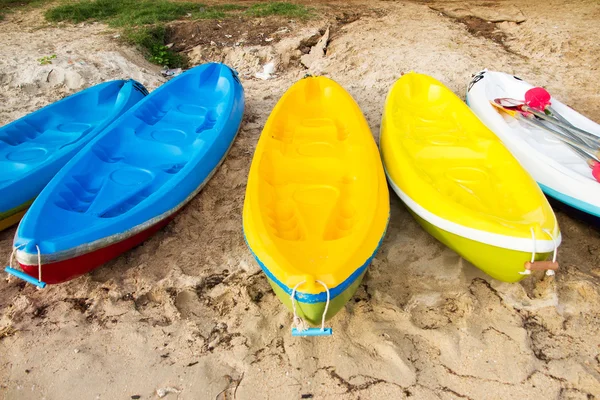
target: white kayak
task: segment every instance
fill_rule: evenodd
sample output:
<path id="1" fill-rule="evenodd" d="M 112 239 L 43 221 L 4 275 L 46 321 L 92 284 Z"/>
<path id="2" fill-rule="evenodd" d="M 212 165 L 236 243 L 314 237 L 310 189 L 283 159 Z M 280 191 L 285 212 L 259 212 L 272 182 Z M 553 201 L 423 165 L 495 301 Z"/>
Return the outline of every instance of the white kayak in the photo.
<path id="1" fill-rule="evenodd" d="M 534 87 L 519 78 L 505 73 L 484 70 L 475 75 L 468 87 L 467 96 L 467 103 L 483 123 L 499 137 L 504 144 L 538 183 L 544 193 L 572 207 L 600 218 L 600 183 L 594 179 L 589 165 L 568 146 L 544 130 L 530 125 L 507 114 L 499 112 L 490 102 L 498 98 L 508 98 L 524 100 L 525 92 Z M 574 126 L 600 137 L 600 126 L 552 97 L 551 102 L 553 108 Z"/>

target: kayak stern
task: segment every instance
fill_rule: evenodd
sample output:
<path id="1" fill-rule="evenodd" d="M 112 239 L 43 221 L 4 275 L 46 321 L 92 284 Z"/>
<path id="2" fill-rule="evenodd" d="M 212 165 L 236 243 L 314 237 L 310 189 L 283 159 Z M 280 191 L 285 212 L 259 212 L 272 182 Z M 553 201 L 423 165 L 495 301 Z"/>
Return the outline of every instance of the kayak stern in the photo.
<path id="1" fill-rule="evenodd" d="M 321 302 L 311 303 L 296 299 L 296 312 L 298 316 L 313 325 L 321 325 L 323 313 L 325 312 L 326 302 Z M 366 268 L 348 287 L 335 297 L 331 298 L 325 319 L 328 320 L 337 314 L 354 294 L 358 288 L 366 272 Z M 282 303 L 291 311 L 293 311 L 291 297 L 275 282 L 271 278 L 267 278 L 273 290 Z"/>

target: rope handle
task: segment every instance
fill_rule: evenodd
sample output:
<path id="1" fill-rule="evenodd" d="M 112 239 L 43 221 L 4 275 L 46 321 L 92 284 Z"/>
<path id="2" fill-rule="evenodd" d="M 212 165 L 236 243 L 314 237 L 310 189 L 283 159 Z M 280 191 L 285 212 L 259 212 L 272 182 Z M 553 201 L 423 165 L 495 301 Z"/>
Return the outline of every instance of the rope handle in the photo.
<path id="1" fill-rule="evenodd" d="M 295 295 L 298 287 L 307 282 L 308 281 L 304 280 L 295 285 L 292 291 L 291 298 L 293 313 L 293 319 L 292 336 L 328 336 L 332 335 L 332 328 L 325 328 L 325 321 L 330 302 L 330 292 L 326 284 L 319 280 L 315 280 L 325 288 L 327 295 L 327 299 L 322 318 L 321 328 L 315 328 L 307 327 L 306 321 L 305 321 L 297 315 Z"/>
<path id="2" fill-rule="evenodd" d="M 532 270 L 546 270 L 546 275 L 550 276 L 555 275 L 555 271 L 559 270 L 559 265 L 557 261 L 556 262 L 558 248 L 556 240 L 549 229 L 543 229 L 543 232 L 547 234 L 552 240 L 554 247 L 552 261 L 535 261 L 536 253 L 536 244 L 535 233 L 533 227 L 530 228 L 533 244 L 533 249 L 532 254 L 531 261 L 526 261 L 524 265 L 525 271 L 519 272 L 519 274 L 524 275 L 530 275 Z"/>
<path id="3" fill-rule="evenodd" d="M 38 287 L 38 289 L 42 289 L 46 287 L 46 283 L 42 281 L 42 272 L 41 253 L 40 249 L 38 245 L 35 246 L 37 250 L 38 258 L 38 280 L 32 277 L 23 271 L 21 271 L 12 267 L 13 260 L 18 250 L 27 244 L 22 244 L 19 246 L 14 246 L 9 259 L 9 265 L 5 268 L 5 272 L 21 279 Z"/>

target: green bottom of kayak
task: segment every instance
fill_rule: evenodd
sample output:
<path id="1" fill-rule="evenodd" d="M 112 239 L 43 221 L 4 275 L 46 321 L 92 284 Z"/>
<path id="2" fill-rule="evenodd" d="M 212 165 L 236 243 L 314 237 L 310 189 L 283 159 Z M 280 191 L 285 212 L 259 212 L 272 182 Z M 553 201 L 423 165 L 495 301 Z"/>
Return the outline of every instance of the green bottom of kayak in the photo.
<path id="1" fill-rule="evenodd" d="M 531 253 L 497 247 L 472 240 L 446 231 L 424 220 L 409 209 L 415 218 L 426 231 L 438 240 L 453 250 L 465 259 L 495 279 L 506 282 L 518 282 L 526 276 L 519 273 L 525 271 L 524 265 L 527 261 L 531 261 Z M 535 258 L 536 261 L 546 260 L 552 253 L 538 253 Z"/>
<path id="2" fill-rule="evenodd" d="M 0 213 L 0 231 L 1 231 L 19 222 L 31 204 L 33 203 L 33 199 L 18 206 L 4 212 Z"/>
<path id="3" fill-rule="evenodd" d="M 296 307 L 297 315 L 313 325 L 321 325 L 322 317 L 326 304 L 325 302 L 312 303 L 296 302 Z M 331 300 L 327 311 L 326 320 L 332 317 L 343 308 L 343 307 L 354 294 L 361 282 L 366 271 L 366 269 L 347 289 Z M 292 312 L 292 306 L 291 297 L 273 281 L 267 277 L 268 280 L 275 293 L 286 307 Z"/>

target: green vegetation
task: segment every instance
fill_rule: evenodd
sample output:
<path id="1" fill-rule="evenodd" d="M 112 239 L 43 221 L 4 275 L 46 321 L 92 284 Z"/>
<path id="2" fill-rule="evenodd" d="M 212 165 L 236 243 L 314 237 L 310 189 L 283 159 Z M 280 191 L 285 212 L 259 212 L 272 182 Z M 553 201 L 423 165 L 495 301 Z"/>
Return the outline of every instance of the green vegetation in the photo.
<path id="1" fill-rule="evenodd" d="M 284 2 L 273 2 L 259 3 L 248 6 L 232 4 L 228 4 L 209 6 L 203 4 L 190 2 L 175 2 L 164 0 L 81 0 L 81 1 L 64 4 L 49 10 L 46 14 L 46 18 L 50 21 L 66 21 L 77 23 L 90 20 L 103 21 L 114 27 L 146 25 L 172 21 L 189 15 L 193 19 L 220 19 L 233 15 L 230 13 L 241 12 L 247 16 L 262 17 L 274 15 L 299 18 L 308 18 L 311 14 L 311 10 L 305 6 Z M 0 0 L 1 1 L 18 1 L 16 0 Z"/>
<path id="2" fill-rule="evenodd" d="M 87 21 L 101 21 L 112 27 L 123 29 L 122 39 L 139 47 L 151 62 L 171 67 L 183 67 L 186 59 L 165 46 L 166 29 L 165 23 L 182 18 L 193 20 L 204 19 L 221 19 L 240 15 L 252 17 L 280 16 L 305 19 L 312 16 L 312 9 L 305 6 L 284 2 L 261 2 L 249 6 L 234 4 L 206 5 L 187 1 L 157 0 L 64 0 L 56 6 L 46 11 L 45 16 L 48 21 L 79 23 Z M 0 20 L 8 10 L 28 4 L 39 5 L 50 0 L 0 0 Z M 51 63 L 50 59 L 45 60 L 39 59 L 40 63 Z"/>
<path id="3" fill-rule="evenodd" d="M 85 0 L 61 5 L 47 11 L 46 19 L 50 21 L 65 21 L 76 23 L 91 20 L 107 22 L 111 26 L 116 27 L 145 25 L 171 21 L 185 16 L 189 13 L 198 11 L 203 7 L 201 4 L 172 2 L 161 0 L 156 1 L 148 0 Z"/>
<path id="4" fill-rule="evenodd" d="M 163 24 L 154 26 L 130 27 L 125 29 L 123 36 L 124 40 L 131 44 L 135 45 L 146 53 L 148 60 L 153 63 L 164 66 L 173 67 L 184 67 L 186 62 L 185 58 L 181 55 L 172 51 L 165 46 L 165 42 L 166 30 Z"/>
<path id="5" fill-rule="evenodd" d="M 45 56 L 39 59 L 38 58 L 38 62 L 42 65 L 52 64 L 52 62 L 51 60 L 55 59 L 57 57 L 56 54 L 54 54 L 50 56 Z"/>
<path id="6" fill-rule="evenodd" d="M 253 5 L 246 10 L 246 14 L 257 17 L 262 17 L 274 15 L 295 18 L 300 18 L 304 19 L 312 16 L 312 10 L 304 6 L 285 2 L 266 2 L 264 3 L 258 3 Z"/>
<path id="7" fill-rule="evenodd" d="M 171 21 L 188 16 L 192 19 L 217 19 L 227 17 L 227 12 L 236 10 L 240 7 L 233 5 L 207 6 L 198 3 L 180 2 L 172 2 L 164 0 L 84 0 L 77 2 L 63 4 L 51 9 L 46 12 L 46 19 L 55 22 L 63 21 L 77 23 L 88 21 L 102 21 L 113 27 L 119 27 L 124 28 L 123 39 L 129 43 L 136 45 L 145 53 L 149 61 L 161 65 L 171 67 L 185 67 L 185 58 L 165 47 L 165 38 L 166 34 L 165 23 Z"/>

